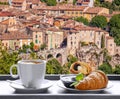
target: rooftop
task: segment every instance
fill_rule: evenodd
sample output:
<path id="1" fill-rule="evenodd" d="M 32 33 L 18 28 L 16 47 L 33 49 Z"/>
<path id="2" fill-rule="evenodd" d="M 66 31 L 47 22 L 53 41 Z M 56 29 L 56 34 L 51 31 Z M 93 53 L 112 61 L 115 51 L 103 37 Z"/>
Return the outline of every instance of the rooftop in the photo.
<path id="1" fill-rule="evenodd" d="M 15 32 L 5 33 L 1 34 L 0 37 L 1 40 L 10 40 L 23 39 L 32 39 L 32 35 L 30 34 L 28 35 L 27 33 L 23 33 L 22 31 L 22 33 L 18 31 L 13 31 Z"/>

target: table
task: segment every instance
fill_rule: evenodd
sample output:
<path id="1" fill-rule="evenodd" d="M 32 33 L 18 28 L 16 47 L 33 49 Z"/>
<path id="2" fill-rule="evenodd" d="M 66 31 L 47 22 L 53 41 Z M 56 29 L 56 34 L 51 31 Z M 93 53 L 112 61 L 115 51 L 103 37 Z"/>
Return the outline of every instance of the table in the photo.
<path id="1" fill-rule="evenodd" d="M 13 88 L 9 86 L 9 82 L 6 81 L 7 79 L 12 80 L 16 80 L 14 79 L 13 79 L 9 76 L 2 76 L 4 75 L 0 76 L 0 99 L 114 99 L 112 98 L 116 99 L 120 99 L 120 75 L 108 75 L 109 80 L 111 81 L 113 85 L 112 88 L 106 90 L 101 92 L 93 93 L 95 92 L 88 93 L 88 92 L 86 93 L 82 92 L 84 93 L 78 92 L 71 92 L 64 89 L 58 86 L 57 83 L 59 80 L 59 75 L 46 75 L 46 79 L 52 80 L 54 83 L 55 84 L 46 91 L 41 93 L 16 93 L 14 89 Z"/>

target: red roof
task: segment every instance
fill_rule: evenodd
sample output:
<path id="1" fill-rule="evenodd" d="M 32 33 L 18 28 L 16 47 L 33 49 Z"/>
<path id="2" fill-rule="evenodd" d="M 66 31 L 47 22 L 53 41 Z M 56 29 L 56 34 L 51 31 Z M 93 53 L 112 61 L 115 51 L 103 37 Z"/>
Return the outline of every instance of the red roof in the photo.
<path id="1" fill-rule="evenodd" d="M 14 16 L 11 12 L 3 11 L 1 12 L 0 13 L 0 17 L 9 16 Z"/>
<path id="2" fill-rule="evenodd" d="M 0 35 L 0 40 L 11 40 L 24 39 L 32 39 L 32 35 L 28 35 L 27 33 L 22 33 L 18 31 L 14 31 L 16 32 L 4 33 Z"/>

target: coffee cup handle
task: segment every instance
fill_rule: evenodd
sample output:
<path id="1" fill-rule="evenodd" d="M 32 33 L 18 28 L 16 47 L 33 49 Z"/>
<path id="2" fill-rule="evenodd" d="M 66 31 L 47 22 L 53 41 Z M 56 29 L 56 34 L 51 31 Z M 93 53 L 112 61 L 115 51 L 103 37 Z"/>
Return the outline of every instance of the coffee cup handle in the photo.
<path id="1" fill-rule="evenodd" d="M 12 71 L 14 66 L 15 67 L 17 68 L 17 65 L 12 65 L 10 68 L 10 75 L 14 78 L 18 78 L 18 74 L 16 75 L 14 75 Z"/>

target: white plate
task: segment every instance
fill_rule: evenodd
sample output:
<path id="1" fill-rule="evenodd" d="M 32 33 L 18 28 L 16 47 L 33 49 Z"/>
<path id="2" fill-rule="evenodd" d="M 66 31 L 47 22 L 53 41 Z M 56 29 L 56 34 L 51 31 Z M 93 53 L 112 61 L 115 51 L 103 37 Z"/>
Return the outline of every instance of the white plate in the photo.
<path id="1" fill-rule="evenodd" d="M 25 88 L 22 84 L 20 80 L 10 81 L 10 86 L 16 90 L 16 92 L 22 92 L 23 93 L 28 92 L 32 93 L 37 92 L 42 92 L 47 91 L 47 89 L 53 85 L 53 81 L 52 81 L 45 79 L 42 83 L 41 87 L 36 89 L 32 88 Z"/>
<path id="2" fill-rule="evenodd" d="M 80 92 L 98 92 L 103 91 L 112 87 L 113 85 L 109 80 L 107 87 L 105 88 L 92 90 L 78 90 L 73 88 L 69 88 L 65 87 L 61 80 L 59 80 L 57 84 L 58 86 L 64 89 L 69 91 Z"/>

